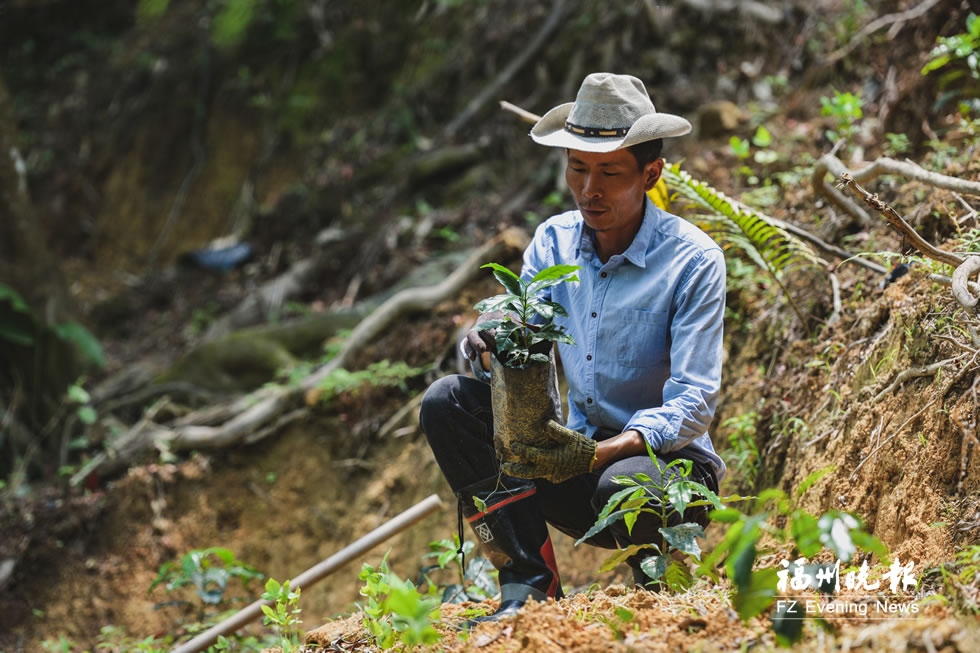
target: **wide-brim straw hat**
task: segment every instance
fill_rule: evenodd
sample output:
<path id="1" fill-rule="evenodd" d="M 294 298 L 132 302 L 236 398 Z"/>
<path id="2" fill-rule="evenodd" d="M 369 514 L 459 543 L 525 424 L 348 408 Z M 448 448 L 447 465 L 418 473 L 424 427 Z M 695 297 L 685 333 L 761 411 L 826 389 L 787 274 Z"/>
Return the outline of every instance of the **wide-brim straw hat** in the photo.
<path id="1" fill-rule="evenodd" d="M 575 102 L 562 104 L 550 110 L 535 124 L 530 133 L 533 140 L 542 145 L 592 152 L 609 152 L 652 140 L 685 135 L 691 131 L 691 123 L 679 116 L 657 112 L 643 82 L 634 76 L 605 73 L 592 73 L 585 78 L 578 92 Z"/>

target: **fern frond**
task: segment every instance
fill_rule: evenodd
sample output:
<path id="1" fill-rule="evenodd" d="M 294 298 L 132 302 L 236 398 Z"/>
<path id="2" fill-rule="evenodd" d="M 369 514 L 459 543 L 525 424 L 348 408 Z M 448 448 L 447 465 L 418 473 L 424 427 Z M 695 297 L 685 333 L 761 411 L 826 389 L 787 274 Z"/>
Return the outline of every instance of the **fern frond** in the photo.
<path id="1" fill-rule="evenodd" d="M 662 176 L 671 188 L 702 210 L 692 222 L 696 222 L 724 248 L 734 246 L 741 250 L 755 263 L 772 274 L 778 280 L 782 272 L 796 265 L 823 267 L 827 265 L 806 242 L 789 232 L 781 221 L 763 214 L 729 197 L 705 183 L 694 178 L 677 164 L 666 164 Z"/>

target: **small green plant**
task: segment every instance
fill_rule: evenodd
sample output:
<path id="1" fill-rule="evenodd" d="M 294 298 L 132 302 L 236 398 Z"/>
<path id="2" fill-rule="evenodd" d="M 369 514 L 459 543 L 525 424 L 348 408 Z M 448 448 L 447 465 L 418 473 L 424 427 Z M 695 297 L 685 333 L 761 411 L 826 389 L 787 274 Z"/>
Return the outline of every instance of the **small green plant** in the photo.
<path id="1" fill-rule="evenodd" d="M 299 627 L 302 623 L 298 616 L 301 610 L 297 605 L 301 592 L 301 588 L 291 589 L 289 579 L 282 584 L 270 577 L 265 584 L 265 591 L 260 598 L 264 600 L 273 602 L 274 606 L 262 605 L 266 625 L 273 625 L 278 634 L 280 646 L 282 653 L 291 653 L 297 649 L 301 635 Z"/>
<path id="2" fill-rule="evenodd" d="M 686 522 L 672 526 L 668 525 L 672 518 L 681 518 L 689 507 L 712 505 L 720 509 L 725 501 L 741 500 L 742 496 L 722 499 L 704 485 L 690 479 L 693 462 L 679 457 L 663 466 L 647 443 L 647 452 L 660 473 L 660 479 L 655 481 L 646 474 L 614 477 L 613 482 L 627 487 L 612 495 L 598 516 L 595 523 L 575 544 L 580 544 L 617 521 L 623 520 L 630 534 L 641 514 L 649 514 L 659 519 L 662 525 L 658 530 L 664 540 L 660 543 L 633 544 L 617 551 L 602 563 L 599 571 L 609 571 L 642 551 L 650 550 L 655 553 L 641 561 L 641 568 L 651 582 L 663 579 L 666 585 L 674 591 L 681 591 L 691 587 L 693 579 L 686 565 L 674 558 L 675 552 L 701 559 L 701 550 L 696 538 L 705 538 L 703 528 L 696 523 Z"/>
<path id="3" fill-rule="evenodd" d="M 91 398 L 88 392 L 82 386 L 83 381 L 79 380 L 67 388 L 67 398 L 70 403 L 77 404 L 76 414 L 79 420 L 84 424 L 89 425 L 94 424 L 97 419 L 97 412 L 91 404 Z"/>
<path id="4" fill-rule="evenodd" d="M 320 397 L 322 403 L 328 402 L 339 394 L 346 392 L 354 392 L 363 386 L 378 387 L 397 387 L 404 391 L 408 391 L 407 380 L 428 372 L 428 366 L 417 368 L 409 365 L 403 361 L 392 362 L 386 359 L 370 364 L 367 369 L 350 372 L 344 368 L 339 368 L 333 371 L 317 385 L 318 389 L 323 391 Z M 291 377 L 298 377 L 295 373 Z M 297 378 L 304 378 L 305 374 Z"/>
<path id="5" fill-rule="evenodd" d="M 729 141 L 729 146 L 735 156 L 741 160 L 747 159 L 750 155 L 750 141 L 744 140 L 737 136 L 732 136 Z"/>
<path id="6" fill-rule="evenodd" d="M 198 607 L 198 618 L 203 620 L 207 606 L 217 606 L 227 599 L 225 595 L 229 581 L 235 578 L 240 579 L 243 589 L 247 591 L 250 580 L 263 578 L 264 574 L 237 559 L 229 549 L 221 547 L 212 547 L 207 549 L 191 551 L 183 556 L 178 564 L 174 562 L 168 562 L 161 566 L 147 591 L 149 595 L 159 584 L 165 584 L 166 591 L 171 592 L 188 585 L 192 585 L 201 603 Z M 188 604 L 188 601 L 174 601 L 167 604 Z"/>
<path id="7" fill-rule="evenodd" d="M 889 156 L 895 156 L 903 154 L 907 152 L 911 149 L 911 144 L 907 135 L 903 133 L 894 133 L 890 132 L 885 134 L 885 138 L 887 142 L 885 148 L 885 153 Z"/>
<path id="8" fill-rule="evenodd" d="M 721 427 L 733 429 L 728 438 L 731 448 L 726 461 L 729 467 L 742 475 L 749 487 L 754 486 L 758 471 L 759 452 L 755 442 L 757 414 L 754 410 L 746 413 L 729 418 L 722 422 Z"/>
<path id="9" fill-rule="evenodd" d="M 429 542 L 430 551 L 422 556 L 422 562 L 435 558 L 436 564 L 422 567 L 421 575 L 431 583 L 426 574 L 435 569 L 444 569 L 452 562 L 457 575 L 458 582 L 437 586 L 442 593 L 442 603 L 459 603 L 467 601 L 481 601 L 493 597 L 498 591 L 498 586 L 494 576 L 496 572 L 489 560 L 482 556 L 471 556 L 474 546 L 473 542 L 464 541 L 462 548 L 463 554 L 462 558 L 466 560 L 466 569 L 463 568 L 463 561 L 459 555 L 459 536 Z"/>
<path id="10" fill-rule="evenodd" d="M 860 94 L 856 95 L 849 92 L 842 93 L 834 89 L 834 96 L 830 98 L 825 96 L 821 97 L 821 115 L 832 119 L 835 127 L 824 132 L 830 142 L 835 142 L 841 138 L 850 139 L 858 130 L 857 122 L 863 117 L 863 101 Z"/>
<path id="11" fill-rule="evenodd" d="M 538 296 L 541 291 L 565 282 L 578 281 L 576 273 L 582 266 L 562 265 L 551 266 L 540 271 L 527 283 L 507 268 L 496 263 L 490 263 L 481 267 L 492 269 L 495 277 L 504 287 L 507 292 L 481 301 L 473 308 L 482 313 L 508 311 L 502 319 L 487 320 L 476 325 L 477 330 L 495 330 L 495 341 L 498 359 L 502 364 L 515 368 L 522 368 L 533 362 L 548 362 L 548 349 L 553 342 L 575 344 L 574 340 L 562 327 L 554 324 L 555 315 L 568 316 L 565 308 L 556 302 L 542 300 Z"/>
<path id="12" fill-rule="evenodd" d="M 217 318 L 219 307 L 217 303 L 213 301 L 202 307 L 195 308 L 192 312 L 188 323 L 184 330 L 185 336 L 190 338 L 198 336 L 207 331 Z M 278 313 L 273 321 L 278 321 Z"/>
<path id="13" fill-rule="evenodd" d="M 947 68 L 937 83 L 942 93 L 935 103 L 934 110 L 939 110 L 948 102 L 966 97 L 977 97 L 980 93 L 975 82 L 980 81 L 980 16 L 971 12 L 966 19 L 966 32 L 948 37 L 938 37 L 938 45 L 930 52 L 929 59 L 922 69 L 920 74 L 925 75 L 940 69 Z M 965 80 L 969 76 L 973 81 Z"/>
<path id="14" fill-rule="evenodd" d="M 410 581 L 400 579 L 388 566 L 386 553 L 377 569 L 368 563 L 364 564 L 358 577 L 365 583 L 359 593 L 367 599 L 363 607 L 364 617 L 364 626 L 374 639 L 377 646 L 385 650 L 391 649 L 398 642 L 406 646 L 427 645 L 437 643 L 443 637 L 434 627 L 441 617 L 438 597 L 433 594 L 438 590 L 430 583 L 430 594 L 422 595 Z"/>
<path id="15" fill-rule="evenodd" d="M 137 16 L 140 21 L 149 21 L 160 17 L 166 12 L 170 0 L 139 0 L 137 11 Z"/>

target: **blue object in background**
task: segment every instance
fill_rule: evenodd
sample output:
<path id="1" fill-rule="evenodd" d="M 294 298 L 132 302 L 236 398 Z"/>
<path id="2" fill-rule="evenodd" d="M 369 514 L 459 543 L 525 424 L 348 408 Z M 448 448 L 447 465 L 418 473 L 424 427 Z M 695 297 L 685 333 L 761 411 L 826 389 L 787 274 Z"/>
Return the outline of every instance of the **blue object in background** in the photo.
<path id="1" fill-rule="evenodd" d="M 242 265 L 251 259 L 254 253 L 252 246 L 248 243 L 239 243 L 231 246 L 214 249 L 197 249 L 180 255 L 178 262 L 184 265 L 191 266 L 223 273 Z"/>

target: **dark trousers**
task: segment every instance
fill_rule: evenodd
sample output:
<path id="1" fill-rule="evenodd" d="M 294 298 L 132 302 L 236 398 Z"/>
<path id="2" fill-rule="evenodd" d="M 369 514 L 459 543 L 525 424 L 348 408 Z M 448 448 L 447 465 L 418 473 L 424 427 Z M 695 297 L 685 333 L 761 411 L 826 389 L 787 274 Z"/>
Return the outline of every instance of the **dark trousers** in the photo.
<path id="1" fill-rule="evenodd" d="M 498 473 L 498 463 L 493 444 L 493 424 L 490 388 L 488 384 L 463 375 L 449 375 L 430 385 L 422 401 L 420 421 L 436 460 L 454 492 Z M 645 454 L 616 461 L 607 466 L 557 484 L 541 479 L 535 479 L 540 506 L 548 522 L 571 537 L 579 538 L 591 528 L 610 497 L 625 486 L 614 483 L 612 479 L 617 476 L 644 473 L 660 486 L 661 475 L 652 460 Z M 586 541 L 590 544 L 605 548 L 615 548 L 632 544 L 661 543 L 658 529 L 663 525 L 659 517 L 642 513 L 629 534 L 622 519 Z M 690 478 L 718 493 L 717 481 L 710 465 L 694 461 Z M 707 525 L 707 510 L 702 506 L 687 509 L 683 519 L 675 513 L 668 524 L 675 525 L 686 521 Z M 681 455 L 671 453 L 658 455 L 662 468 Z M 678 473 L 675 465 L 665 473 L 672 476 Z"/>

